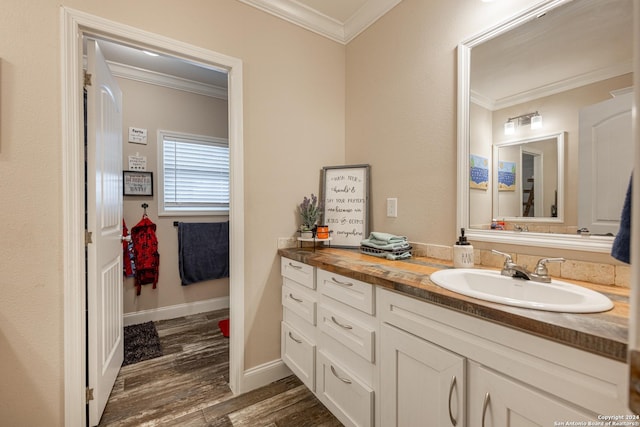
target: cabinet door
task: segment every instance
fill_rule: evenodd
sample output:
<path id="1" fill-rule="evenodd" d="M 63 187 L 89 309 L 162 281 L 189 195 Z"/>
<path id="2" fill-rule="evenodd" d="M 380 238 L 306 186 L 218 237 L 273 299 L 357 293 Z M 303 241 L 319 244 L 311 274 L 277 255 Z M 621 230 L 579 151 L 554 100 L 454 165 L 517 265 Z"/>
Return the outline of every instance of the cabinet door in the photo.
<path id="1" fill-rule="evenodd" d="M 316 325 L 316 304 L 315 293 L 303 291 L 300 287 L 293 285 L 292 286 L 282 285 L 282 304 L 284 308 L 290 310 L 311 325 Z"/>
<path id="2" fill-rule="evenodd" d="M 465 358 L 387 324 L 381 324 L 381 340 L 384 344 L 381 349 L 381 412 L 381 426 L 405 426 L 409 427 L 423 425 L 444 426 L 465 426 Z"/>
<path id="3" fill-rule="evenodd" d="M 359 322 L 353 314 L 342 310 L 337 309 L 327 304 L 321 304 L 318 311 L 318 324 L 319 330 L 336 340 L 355 353 L 369 362 L 375 362 L 375 328 L 371 325 L 363 322 Z"/>
<path id="4" fill-rule="evenodd" d="M 311 391 L 315 391 L 315 379 L 316 347 L 314 343 L 285 322 L 281 322 L 281 356 L 283 361 L 292 371 Z"/>
<path id="5" fill-rule="evenodd" d="M 470 362 L 468 372 L 469 427 L 496 427 L 500 426 L 523 427 L 566 425 L 565 422 L 574 422 L 578 425 L 584 425 L 579 422 L 597 421 L 597 416 L 582 412 L 575 407 L 553 396 L 527 386 L 512 379 L 490 370 L 474 362 Z"/>
<path id="6" fill-rule="evenodd" d="M 374 390 L 353 374 L 349 369 L 342 365 L 331 355 L 321 349 L 318 353 L 318 386 L 316 394 L 322 403 L 347 427 L 372 427 L 374 423 L 374 401 L 375 397 Z"/>
<path id="7" fill-rule="evenodd" d="M 283 282 L 286 284 L 289 280 L 297 283 L 310 289 L 316 289 L 315 274 L 315 268 L 309 265 L 283 257 L 281 259 L 281 274 L 283 277 Z"/>
<path id="8" fill-rule="evenodd" d="M 318 288 L 321 293 L 342 303 L 348 305 L 365 313 L 373 315 L 375 312 L 374 285 L 324 270 L 317 269 L 317 276 Z"/>

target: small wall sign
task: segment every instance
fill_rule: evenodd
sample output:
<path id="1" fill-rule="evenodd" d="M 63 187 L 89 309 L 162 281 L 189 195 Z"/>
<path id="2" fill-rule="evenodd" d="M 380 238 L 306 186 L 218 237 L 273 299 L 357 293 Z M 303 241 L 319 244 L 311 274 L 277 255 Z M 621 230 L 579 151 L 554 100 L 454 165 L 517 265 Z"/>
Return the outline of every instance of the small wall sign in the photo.
<path id="1" fill-rule="evenodd" d="M 123 195 L 128 196 L 153 196 L 153 181 L 152 172 L 123 171 Z"/>
<path id="2" fill-rule="evenodd" d="M 128 156 L 129 170 L 134 171 L 146 171 L 147 161 L 147 160 L 146 156 L 139 156 L 137 153 L 136 155 L 132 155 Z"/>
<path id="3" fill-rule="evenodd" d="M 145 146 L 147 143 L 147 129 L 133 127 L 129 127 L 129 135 L 128 139 L 130 143 L 144 144 Z"/>

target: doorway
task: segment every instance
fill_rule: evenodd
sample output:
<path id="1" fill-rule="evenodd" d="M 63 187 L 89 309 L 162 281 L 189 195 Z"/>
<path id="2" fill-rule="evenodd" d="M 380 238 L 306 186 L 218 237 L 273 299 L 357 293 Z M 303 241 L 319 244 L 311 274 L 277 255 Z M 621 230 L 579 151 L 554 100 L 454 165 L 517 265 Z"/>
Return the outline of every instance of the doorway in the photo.
<path id="1" fill-rule="evenodd" d="M 545 215 L 543 211 L 544 191 L 544 183 L 543 164 L 544 152 L 529 148 L 521 148 L 521 174 L 520 178 L 522 185 L 521 203 L 522 209 L 520 217 L 542 217 Z"/>
<path id="2" fill-rule="evenodd" d="M 231 174 L 230 217 L 230 335 L 229 386 L 236 395 L 242 391 L 242 374 L 244 370 L 244 324 L 244 300 L 243 293 L 244 271 L 244 208 L 242 110 L 242 64 L 240 60 L 121 24 L 116 23 L 61 6 L 62 24 L 62 116 L 63 171 L 64 315 L 65 420 L 68 426 L 84 426 L 86 421 L 85 409 L 87 398 L 85 383 L 87 364 L 85 349 L 86 339 L 85 245 L 84 218 L 84 157 L 82 70 L 81 42 L 83 36 L 90 35 L 118 42 L 124 42 L 201 64 L 205 68 L 227 70 L 229 86 L 229 138 Z"/>

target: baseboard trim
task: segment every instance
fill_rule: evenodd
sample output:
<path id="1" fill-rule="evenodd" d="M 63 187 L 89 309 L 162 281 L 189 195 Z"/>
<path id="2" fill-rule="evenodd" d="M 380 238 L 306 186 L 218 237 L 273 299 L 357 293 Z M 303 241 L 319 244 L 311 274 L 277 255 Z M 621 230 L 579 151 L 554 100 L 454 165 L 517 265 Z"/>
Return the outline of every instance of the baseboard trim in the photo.
<path id="1" fill-rule="evenodd" d="M 249 369 L 244 372 L 242 382 L 242 388 L 241 393 L 245 393 L 291 375 L 292 375 L 292 372 L 281 359 L 278 359 Z"/>
<path id="2" fill-rule="evenodd" d="M 207 300 L 181 304 L 153 309 L 124 314 L 123 319 L 124 326 L 126 326 L 143 323 L 150 321 L 156 321 L 170 319 L 211 311 L 227 308 L 230 306 L 230 300 L 227 295 L 226 297 L 220 297 Z"/>

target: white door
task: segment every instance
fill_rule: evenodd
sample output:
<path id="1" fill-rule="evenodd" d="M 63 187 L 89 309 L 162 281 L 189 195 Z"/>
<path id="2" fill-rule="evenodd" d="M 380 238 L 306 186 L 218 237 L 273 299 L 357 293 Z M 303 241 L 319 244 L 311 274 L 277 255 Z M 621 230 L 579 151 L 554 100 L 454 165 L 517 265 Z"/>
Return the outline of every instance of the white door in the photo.
<path id="1" fill-rule="evenodd" d="M 89 402 L 89 419 L 91 427 L 98 424 L 123 360 L 123 308 L 122 301 L 123 273 L 121 235 L 122 229 L 122 93 L 114 80 L 95 40 L 87 39 L 87 71 L 91 76 L 91 84 L 86 86 L 87 93 L 87 228 L 93 241 L 87 245 L 88 267 L 87 290 L 88 328 L 88 380 L 94 399 Z"/>
<path id="2" fill-rule="evenodd" d="M 633 165 L 633 157 L 627 154 L 633 152 L 632 123 L 631 111 L 633 94 L 627 93 L 606 101 L 580 109 L 579 118 L 579 187 L 578 228 L 586 227 L 593 234 L 617 233 L 624 200 Z"/>

